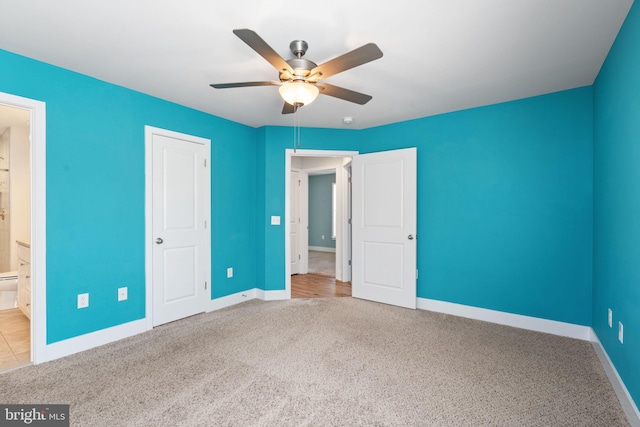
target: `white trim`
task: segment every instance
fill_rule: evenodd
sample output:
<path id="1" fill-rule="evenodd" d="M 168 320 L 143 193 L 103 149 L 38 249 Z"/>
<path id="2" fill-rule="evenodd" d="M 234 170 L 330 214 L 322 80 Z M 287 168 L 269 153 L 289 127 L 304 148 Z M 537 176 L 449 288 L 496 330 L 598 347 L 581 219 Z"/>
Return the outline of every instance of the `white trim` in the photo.
<path id="1" fill-rule="evenodd" d="M 298 173 L 299 186 L 297 190 L 298 202 L 298 218 L 299 216 L 297 239 L 299 255 L 296 274 L 308 274 L 308 233 L 301 233 L 300 230 L 308 230 L 308 181 L 309 177 L 307 172 L 296 168 L 291 167 L 290 173 Z M 287 238 L 287 242 L 290 242 L 291 237 L 290 234 Z M 289 230 L 291 230 L 291 226 L 289 223 Z M 291 189 L 286 190 L 291 192 Z"/>
<path id="2" fill-rule="evenodd" d="M 596 353 L 615 392 L 621 404 L 623 410 L 631 426 L 640 426 L 640 412 L 638 408 L 625 385 L 608 355 L 597 336 L 594 330 L 590 328 L 591 330 L 592 344 Z"/>
<path id="3" fill-rule="evenodd" d="M 291 159 L 293 155 L 304 157 L 352 157 L 358 155 L 358 151 L 310 150 L 303 150 L 285 149 L 285 166 L 284 170 L 285 178 L 285 185 L 284 189 L 285 197 L 284 223 L 285 249 L 285 284 L 284 297 L 275 299 L 291 299 L 291 270 L 290 259 L 291 259 L 289 238 L 290 228 L 290 190 L 290 181 Z M 343 270 L 335 276 L 338 280 L 342 279 Z M 336 178 L 338 181 L 338 171 L 336 168 Z M 338 263 L 336 263 L 336 270 L 338 270 Z M 343 218 L 344 222 L 349 219 Z M 257 297 L 261 299 L 266 299 L 259 296 Z M 271 293 L 276 291 L 267 291 Z M 344 243 L 346 239 L 342 239 Z"/>
<path id="4" fill-rule="evenodd" d="M 290 294 L 291 293 L 287 294 L 286 290 L 269 290 L 267 291 L 260 289 L 255 288 L 257 298 L 265 301 L 284 300 L 290 299 Z"/>
<path id="5" fill-rule="evenodd" d="M 46 346 L 46 357 L 39 362 L 44 362 L 67 356 L 94 348 L 152 330 L 147 318 L 141 319 L 82 335 L 54 343 Z M 285 291 L 281 290 L 277 291 L 266 291 L 256 288 L 255 288 L 211 300 L 208 306 L 207 312 L 213 311 L 228 307 L 254 299 L 260 299 L 265 301 L 284 300 L 286 296 Z"/>
<path id="6" fill-rule="evenodd" d="M 145 247 L 145 317 L 147 324 L 147 329 L 151 330 L 153 327 L 153 321 L 151 312 L 153 305 L 152 281 L 151 279 L 153 270 L 152 255 L 152 249 L 149 242 L 153 235 L 152 218 L 152 182 L 153 172 L 152 163 L 153 153 L 152 136 L 150 135 L 151 129 L 145 126 Z"/>
<path id="7" fill-rule="evenodd" d="M 205 267 L 205 279 L 207 283 L 211 284 L 211 207 L 210 203 L 211 191 L 211 147 L 210 139 L 145 125 L 144 129 L 145 135 L 145 295 L 145 316 L 148 330 L 153 328 L 153 261 L 152 257 L 153 247 L 153 197 L 153 171 L 152 167 L 153 151 L 153 135 L 159 135 L 201 144 L 207 147 L 207 162 L 209 170 L 207 175 L 208 179 L 204 191 L 208 195 L 209 203 L 205 208 L 206 212 L 205 219 L 208 225 L 207 241 L 204 246 L 208 253 L 205 256 L 207 263 Z M 209 284 L 207 295 L 203 296 L 208 298 L 207 303 L 211 300 L 211 286 Z"/>
<path id="8" fill-rule="evenodd" d="M 228 307 L 254 299 L 259 299 L 265 301 L 285 300 L 288 299 L 285 290 L 272 290 L 266 291 L 257 288 L 253 288 L 233 294 L 211 300 L 207 312 L 210 312 Z"/>
<path id="9" fill-rule="evenodd" d="M 352 252 L 352 230 L 351 225 L 352 211 L 351 184 L 351 165 L 353 158 L 343 158 L 343 165 L 340 170 L 340 174 L 336 173 L 336 183 L 340 175 L 342 183 L 337 195 L 342 201 L 337 204 L 341 206 L 342 216 L 341 221 L 338 221 L 338 231 L 343 235 L 341 252 L 342 260 L 336 259 L 336 265 L 342 268 L 341 274 L 336 277 L 342 276 L 339 280 L 346 282 L 351 282 L 352 278 L 352 268 L 351 264 Z M 338 241 L 336 238 L 336 247 L 340 247 Z M 340 254 L 336 253 L 337 258 Z"/>
<path id="10" fill-rule="evenodd" d="M 417 298 L 417 308 L 442 313 L 514 327 L 524 329 L 588 341 L 591 340 L 591 327 L 562 322 L 503 312 L 425 298 Z"/>
<path id="11" fill-rule="evenodd" d="M 148 331 L 146 319 L 141 319 L 89 333 L 47 345 L 46 350 L 46 360 L 42 360 L 43 362 L 53 360 L 97 347 L 142 333 Z"/>
<path id="12" fill-rule="evenodd" d="M 302 262 L 298 271 L 299 274 L 308 274 L 309 270 L 308 226 L 309 224 L 309 175 L 307 171 L 303 170 L 299 170 L 300 187 L 299 198 L 299 208 L 300 217 L 299 230 L 305 230 L 308 232 L 298 233 L 299 243 L 301 251 L 301 260 Z M 288 238 L 286 242 L 291 242 Z"/>
<path id="13" fill-rule="evenodd" d="M 32 297 L 31 324 L 31 361 L 37 364 L 47 360 L 47 348 L 46 339 L 47 331 L 46 310 L 47 306 L 46 293 L 46 103 L 31 99 L 0 92 L 0 103 L 14 107 L 29 110 L 30 114 L 31 166 L 31 260 L 31 293 Z"/>
<path id="14" fill-rule="evenodd" d="M 327 247 L 313 246 L 309 246 L 309 250 L 324 252 L 329 252 L 334 253 L 336 252 L 336 248 Z"/>
<path id="15" fill-rule="evenodd" d="M 226 296 L 217 298 L 210 301 L 207 310 L 209 312 L 221 309 L 245 302 L 252 299 L 256 299 L 256 288 L 240 292 Z"/>

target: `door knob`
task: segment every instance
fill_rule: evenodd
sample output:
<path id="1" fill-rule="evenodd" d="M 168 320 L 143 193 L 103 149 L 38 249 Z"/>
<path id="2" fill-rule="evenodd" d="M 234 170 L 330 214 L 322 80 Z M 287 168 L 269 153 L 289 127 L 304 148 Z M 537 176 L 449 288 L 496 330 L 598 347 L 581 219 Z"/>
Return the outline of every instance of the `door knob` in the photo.
<path id="1" fill-rule="evenodd" d="M 156 241 L 157 244 L 161 244 L 163 243 L 163 239 L 161 238 L 157 238 Z"/>
<path id="2" fill-rule="evenodd" d="M 411 234 L 409 234 L 408 237 L 409 240 L 413 240 L 414 238 L 415 237 Z"/>

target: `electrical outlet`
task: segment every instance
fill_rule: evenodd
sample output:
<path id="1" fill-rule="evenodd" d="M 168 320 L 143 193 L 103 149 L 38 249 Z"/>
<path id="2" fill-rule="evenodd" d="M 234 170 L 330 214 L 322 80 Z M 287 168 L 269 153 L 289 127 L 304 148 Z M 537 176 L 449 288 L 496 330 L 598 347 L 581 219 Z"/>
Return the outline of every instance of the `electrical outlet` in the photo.
<path id="1" fill-rule="evenodd" d="M 128 299 L 128 288 L 126 287 L 120 287 L 122 288 L 118 288 L 118 301 L 124 301 Z"/>
<path id="2" fill-rule="evenodd" d="M 623 330 L 623 326 L 622 322 L 618 322 L 618 339 L 622 345 L 623 341 L 623 336 L 624 332 Z"/>
<path id="3" fill-rule="evenodd" d="M 324 240 L 325 239 L 325 235 L 321 235 L 321 239 Z"/>
<path id="4" fill-rule="evenodd" d="M 85 308 L 89 306 L 89 295 L 88 293 L 84 293 L 82 294 L 78 294 L 77 299 L 77 307 L 78 309 Z"/>
<path id="5" fill-rule="evenodd" d="M 233 276 L 233 268 L 227 268 L 227 278 L 232 278 Z"/>
<path id="6" fill-rule="evenodd" d="M 608 312 L 608 325 L 611 329 L 612 325 L 612 311 L 609 307 Z"/>

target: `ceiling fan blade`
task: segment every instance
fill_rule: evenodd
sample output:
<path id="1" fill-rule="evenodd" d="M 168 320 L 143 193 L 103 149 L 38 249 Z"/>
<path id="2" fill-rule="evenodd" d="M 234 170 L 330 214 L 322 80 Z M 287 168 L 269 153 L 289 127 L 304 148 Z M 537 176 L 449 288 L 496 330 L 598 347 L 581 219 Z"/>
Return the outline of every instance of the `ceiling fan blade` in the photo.
<path id="1" fill-rule="evenodd" d="M 321 78 L 323 79 L 352 68 L 380 58 L 384 55 L 375 43 L 370 43 L 324 63 L 316 67 L 310 71 L 310 77 L 317 73 L 321 74 Z"/>
<path id="2" fill-rule="evenodd" d="M 286 102 L 283 104 L 282 114 L 291 114 L 296 112 L 296 108 L 292 105 Z"/>
<path id="3" fill-rule="evenodd" d="M 258 82 L 250 82 L 230 83 L 214 84 L 210 84 L 210 86 L 217 89 L 234 88 L 242 87 L 265 86 L 270 86 L 274 85 L 278 86 L 282 83 L 271 81 L 260 81 Z"/>
<path id="4" fill-rule="evenodd" d="M 368 102 L 372 99 L 372 96 L 364 94 L 332 85 L 324 83 L 315 85 L 320 89 L 320 94 L 322 94 L 338 98 L 355 103 L 362 105 L 366 104 Z"/>
<path id="5" fill-rule="evenodd" d="M 232 32 L 237 36 L 265 59 L 280 72 L 285 71 L 285 70 L 294 73 L 292 69 L 286 61 L 261 38 L 258 34 L 251 30 L 247 29 L 236 29 Z"/>

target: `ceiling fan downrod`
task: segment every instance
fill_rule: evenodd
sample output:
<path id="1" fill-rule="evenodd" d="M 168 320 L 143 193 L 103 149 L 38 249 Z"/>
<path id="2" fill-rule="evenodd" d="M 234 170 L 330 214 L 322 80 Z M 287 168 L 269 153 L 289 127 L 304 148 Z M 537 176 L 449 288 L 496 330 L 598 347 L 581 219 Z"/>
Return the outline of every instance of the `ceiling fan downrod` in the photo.
<path id="1" fill-rule="evenodd" d="M 306 41 L 302 40 L 295 40 L 290 43 L 290 49 L 294 56 L 299 59 L 303 56 L 304 56 L 308 48 L 308 44 Z"/>

